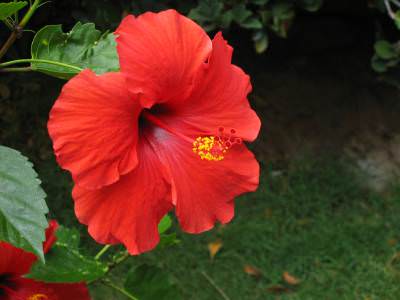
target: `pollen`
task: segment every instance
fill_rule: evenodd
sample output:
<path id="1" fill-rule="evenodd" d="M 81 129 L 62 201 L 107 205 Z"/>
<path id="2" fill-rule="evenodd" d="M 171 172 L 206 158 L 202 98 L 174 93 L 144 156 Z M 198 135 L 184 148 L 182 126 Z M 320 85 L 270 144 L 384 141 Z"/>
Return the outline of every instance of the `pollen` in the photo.
<path id="1" fill-rule="evenodd" d="M 26 299 L 29 300 L 47 300 L 49 299 L 48 296 L 47 296 L 44 294 L 35 294 L 30 296 Z"/>
<path id="2" fill-rule="evenodd" d="M 239 144 L 243 141 L 239 138 L 233 137 L 233 134 L 237 132 L 232 128 L 229 135 L 224 133 L 224 128 L 220 127 L 218 130 L 218 135 L 214 136 L 202 136 L 198 137 L 193 141 L 193 145 L 192 149 L 194 153 L 198 154 L 202 160 L 213 161 L 220 161 L 224 159 L 227 152 L 234 144 Z"/>

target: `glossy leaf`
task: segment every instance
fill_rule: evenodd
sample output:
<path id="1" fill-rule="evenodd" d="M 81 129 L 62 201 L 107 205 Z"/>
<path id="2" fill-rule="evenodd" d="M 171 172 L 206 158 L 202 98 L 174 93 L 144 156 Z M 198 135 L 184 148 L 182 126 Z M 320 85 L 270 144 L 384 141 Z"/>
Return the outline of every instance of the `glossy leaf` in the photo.
<path id="1" fill-rule="evenodd" d="M 47 60 L 64 64 L 67 66 L 61 66 L 45 63 L 41 63 L 35 62 L 30 65 L 33 69 L 61 79 L 68 79 L 80 72 L 76 68 L 84 69 L 88 68 L 92 69 L 95 73 L 100 74 L 111 71 L 117 71 L 119 68 L 119 62 L 116 47 L 115 36 L 111 33 L 102 33 L 96 29 L 93 23 L 82 24 L 78 22 L 69 33 L 63 33 L 61 25 L 50 25 L 43 27 L 35 36 L 31 48 L 31 55 L 33 59 Z"/>
<path id="2" fill-rule="evenodd" d="M 27 2 L 25 1 L 18 1 L 16 2 L 0 3 L 0 20 L 4 20 L 9 17 L 23 8 L 27 5 Z"/>
<path id="3" fill-rule="evenodd" d="M 265 32 L 261 31 L 257 31 L 253 36 L 254 46 L 257 53 L 262 53 L 266 51 L 268 47 L 268 37 Z"/>
<path id="4" fill-rule="evenodd" d="M 249 18 L 240 24 L 241 26 L 242 27 L 248 29 L 259 29 L 263 28 L 263 25 L 259 19 L 255 17 L 251 17 Z"/>
<path id="5" fill-rule="evenodd" d="M 396 11 L 396 12 L 394 16 L 394 21 L 397 28 L 398 29 L 400 30 L 400 10 Z"/>
<path id="6" fill-rule="evenodd" d="M 168 247 L 179 244 L 180 242 L 181 241 L 177 239 L 176 234 L 177 233 L 165 234 L 165 233 L 160 236 L 160 241 L 157 247 L 159 249 L 165 248 Z"/>
<path id="7" fill-rule="evenodd" d="M 375 51 L 378 57 L 384 59 L 390 59 L 394 58 L 399 55 L 398 54 L 395 49 L 395 48 L 392 44 L 387 41 L 383 40 L 380 40 L 376 42 L 374 46 Z"/>
<path id="8" fill-rule="evenodd" d="M 371 62 L 371 66 L 374 71 L 379 73 L 383 73 L 387 71 L 388 67 L 386 66 L 386 62 L 375 55 L 372 59 Z"/>
<path id="9" fill-rule="evenodd" d="M 251 11 L 246 8 L 245 4 L 237 4 L 239 5 L 235 5 L 232 9 L 233 19 L 239 24 L 243 23 L 246 20 L 253 14 Z"/>
<path id="10" fill-rule="evenodd" d="M 0 146 L 0 240 L 9 242 L 16 246 L 35 253 L 44 261 L 42 243 L 45 239 L 45 230 L 48 225 L 45 214 L 49 211 L 44 199 L 46 195 L 40 186 L 40 181 L 37 177 L 32 165 L 27 158 L 17 151 L 7 147 Z"/>
<path id="11" fill-rule="evenodd" d="M 301 0 L 300 3 L 301 6 L 306 10 L 311 12 L 315 12 L 319 10 L 321 7 L 323 3 L 323 0 Z"/>
<path id="12" fill-rule="evenodd" d="M 79 241 L 79 234 L 77 230 L 60 227 L 57 231 L 57 242 L 46 255 L 46 264 L 39 262 L 35 263 L 27 277 L 46 282 L 61 283 L 72 283 L 95 280 L 103 276 L 107 272 L 108 267 L 102 263 L 93 259 L 93 258 L 83 256 L 79 251 L 78 247 Z"/>
<path id="13" fill-rule="evenodd" d="M 80 234 L 78 230 L 74 228 L 74 229 L 67 228 L 62 226 L 60 226 L 56 232 L 57 239 L 56 244 L 61 246 L 68 247 L 72 249 L 78 249 L 80 241 Z"/>
<path id="14" fill-rule="evenodd" d="M 137 267 L 129 272 L 124 286 L 126 290 L 136 297 L 141 300 L 172 300 L 170 299 L 178 300 L 183 298 L 180 296 L 176 285 L 172 283 L 171 279 L 168 273 L 161 269 L 157 267 L 144 264 Z"/>
<path id="15" fill-rule="evenodd" d="M 164 233 L 166 231 L 171 227 L 172 223 L 171 217 L 168 214 L 163 217 L 158 225 L 158 230 L 160 234 Z"/>
<path id="16" fill-rule="evenodd" d="M 259 6 L 267 4 L 269 1 L 270 0 L 251 0 L 250 2 L 257 5 L 261 5 Z"/>
<path id="17" fill-rule="evenodd" d="M 200 0 L 198 6 L 190 11 L 188 16 L 194 20 L 199 22 L 202 23 L 206 21 L 213 21 L 217 19 L 221 13 L 223 8 L 223 4 L 221 1 L 217 0 Z"/>

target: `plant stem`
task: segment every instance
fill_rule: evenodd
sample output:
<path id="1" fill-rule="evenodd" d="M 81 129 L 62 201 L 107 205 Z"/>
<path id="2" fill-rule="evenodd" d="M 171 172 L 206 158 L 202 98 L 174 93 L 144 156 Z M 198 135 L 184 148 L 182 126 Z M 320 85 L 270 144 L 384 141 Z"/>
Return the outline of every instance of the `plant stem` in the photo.
<path id="1" fill-rule="evenodd" d="M 109 248 L 113 245 L 108 245 L 104 246 L 97 254 L 96 253 L 95 260 L 99 260 L 103 254 L 107 252 Z"/>
<path id="2" fill-rule="evenodd" d="M 390 1 L 396 5 L 396 6 L 400 7 L 400 1 L 396 0 L 392 0 Z"/>
<path id="3" fill-rule="evenodd" d="M 224 300 L 230 300 L 230 299 L 226 294 L 214 281 L 206 272 L 202 271 L 200 273 L 204 276 L 207 281 L 214 287 Z"/>
<path id="4" fill-rule="evenodd" d="M 62 67 L 69 68 L 72 70 L 79 72 L 83 70 L 83 69 L 78 67 L 55 61 L 40 59 L 20 59 L 16 60 L 10 61 L 4 63 L 0 63 L 0 69 L 4 67 L 5 67 L 16 64 L 29 63 L 33 63 L 31 62 L 38 63 L 44 63 L 52 65 L 54 65 Z"/>
<path id="5" fill-rule="evenodd" d="M 390 0 L 384 0 L 384 3 L 386 7 L 388 14 L 392 19 L 395 19 L 395 14 L 391 8 L 389 1 Z"/>
<path id="6" fill-rule="evenodd" d="M 22 30 L 27 24 L 31 18 L 38 7 L 40 3 L 41 0 L 35 0 L 34 2 L 26 13 L 17 27 L 11 34 L 3 46 L 0 50 L 0 61 L 2 58 L 18 37 L 18 31 Z"/>
<path id="7" fill-rule="evenodd" d="M 119 253 L 122 255 L 118 256 L 114 256 L 113 260 L 112 261 L 108 263 L 107 267 L 108 267 L 106 272 L 105 273 L 102 278 L 100 278 L 87 282 L 88 285 L 95 283 L 102 280 L 107 280 L 103 278 L 105 277 L 116 267 L 120 264 L 122 263 L 130 257 L 130 254 L 126 251 L 123 253 Z M 98 260 L 111 246 L 112 245 L 107 245 L 101 249 L 99 253 L 95 256 L 95 259 Z"/>
<path id="8" fill-rule="evenodd" d="M 28 72 L 33 71 L 31 67 L 21 67 L 19 68 L 0 68 L 0 73 L 13 72 Z"/>
<path id="9" fill-rule="evenodd" d="M 101 282 L 110 287 L 124 295 L 128 298 L 132 300 L 138 300 L 138 298 L 137 298 L 124 289 L 125 288 L 120 287 L 108 280 L 104 280 Z"/>

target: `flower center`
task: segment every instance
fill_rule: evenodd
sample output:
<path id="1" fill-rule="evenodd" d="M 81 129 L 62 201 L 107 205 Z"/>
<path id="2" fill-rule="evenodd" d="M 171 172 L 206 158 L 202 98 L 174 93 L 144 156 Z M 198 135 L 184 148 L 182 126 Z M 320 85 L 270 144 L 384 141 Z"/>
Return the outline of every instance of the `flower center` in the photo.
<path id="1" fill-rule="evenodd" d="M 49 298 L 44 294 L 35 294 L 30 296 L 26 299 L 29 300 L 48 300 Z"/>
<path id="2" fill-rule="evenodd" d="M 200 156 L 201 160 L 214 161 L 220 161 L 224 159 L 227 152 L 233 145 L 242 143 L 242 139 L 238 137 L 235 137 L 236 130 L 232 128 L 229 133 L 225 132 L 225 127 L 219 127 L 217 135 L 204 136 L 200 136 L 195 138 L 195 140 L 184 135 L 175 130 L 166 124 L 161 120 L 154 115 L 150 113 L 146 110 L 142 111 L 142 115 L 146 120 L 159 127 L 192 144 L 192 151 Z"/>
<path id="3" fill-rule="evenodd" d="M 218 136 L 208 136 L 198 137 L 194 140 L 192 149 L 194 153 L 198 154 L 202 160 L 215 161 L 220 161 L 224 159 L 224 156 L 231 147 L 235 144 L 241 144 L 243 139 L 234 137 L 235 132 L 236 133 L 235 129 L 231 129 L 229 134 L 224 133 L 224 128 L 220 126 Z"/>

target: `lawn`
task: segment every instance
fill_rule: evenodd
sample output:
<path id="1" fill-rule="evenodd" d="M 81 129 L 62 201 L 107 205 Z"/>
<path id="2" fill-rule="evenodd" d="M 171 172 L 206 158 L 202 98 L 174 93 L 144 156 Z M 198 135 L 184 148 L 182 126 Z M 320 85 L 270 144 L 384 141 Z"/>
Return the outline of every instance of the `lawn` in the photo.
<path id="1" fill-rule="evenodd" d="M 157 264 L 171 274 L 184 299 L 202 300 L 219 299 L 292 299 L 310 300 L 315 299 L 344 299 L 381 300 L 400 299 L 400 185 L 394 185 L 390 192 L 380 195 L 363 190 L 345 165 L 329 158 L 316 161 L 309 159 L 294 160 L 283 172 L 264 167 L 260 189 L 255 193 L 244 196 L 237 200 L 236 216 L 232 223 L 201 235 L 182 234 L 177 226 L 172 230 L 178 232 L 180 244 L 169 248 L 155 251 L 130 260 L 131 265 L 144 263 Z M 98 285 L 93 285 L 92 290 L 95 299 L 124 299 L 116 295 L 111 295 Z M 209 255 L 208 244 L 221 240 L 222 247 L 212 260 Z M 285 271 L 300 282 L 296 285 L 290 284 L 282 278 Z M 118 281 L 119 275 L 125 272 L 125 266 L 114 270 L 114 277 Z M 94 251 L 92 243 L 86 240 L 87 251 Z M 67 219 L 65 210 L 59 211 L 62 219 Z M 74 220 L 72 214 L 68 220 Z"/>

